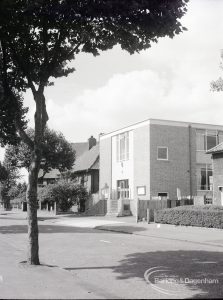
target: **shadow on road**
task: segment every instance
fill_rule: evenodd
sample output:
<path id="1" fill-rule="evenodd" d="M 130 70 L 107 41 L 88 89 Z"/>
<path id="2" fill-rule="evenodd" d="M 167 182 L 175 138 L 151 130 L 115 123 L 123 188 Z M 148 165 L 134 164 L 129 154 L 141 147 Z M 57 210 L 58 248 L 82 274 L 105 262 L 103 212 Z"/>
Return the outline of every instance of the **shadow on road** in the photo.
<path id="1" fill-rule="evenodd" d="M 144 279 L 144 274 L 148 269 L 161 266 L 169 270 L 167 273 L 162 274 L 171 278 L 176 278 L 180 280 L 180 278 L 184 281 L 185 285 L 195 292 L 193 298 L 221 298 L 223 295 L 223 256 L 222 252 L 196 251 L 156 251 L 158 252 L 135 253 L 127 255 L 125 259 L 121 261 L 119 266 L 113 268 L 113 271 L 117 273 L 117 279 L 140 278 Z M 153 284 L 155 283 L 154 275 L 151 279 Z"/>
<path id="2" fill-rule="evenodd" d="M 135 253 L 127 255 L 125 259 L 119 261 L 119 265 L 115 266 L 73 267 L 63 268 L 68 271 L 89 270 L 99 270 L 109 269 L 116 273 L 118 280 L 127 280 L 132 278 L 145 280 L 144 275 L 147 270 L 157 267 L 158 270 L 165 270 L 162 272 L 157 272 L 150 276 L 150 280 L 151 284 L 156 284 L 156 275 L 163 279 L 166 275 L 167 278 L 182 281 L 177 288 L 181 298 L 185 298 L 184 295 L 185 288 L 191 290 L 193 295 L 193 299 L 206 298 L 210 299 L 213 298 L 222 298 L 223 292 L 223 257 L 222 252 L 196 251 L 159 251 L 155 252 Z M 169 282 L 165 287 L 168 291 Z M 173 289 L 173 285 L 169 290 Z"/>
<path id="3" fill-rule="evenodd" d="M 53 233 L 91 233 L 95 232 L 99 233 L 103 233 L 103 231 L 92 228 L 84 227 L 72 227 L 68 226 L 48 225 L 38 225 L 39 231 L 39 233 L 48 233 L 46 234 Z M 24 234 L 28 232 L 28 228 L 27 225 L 10 225 L 8 226 L 0 226 L 0 234 Z M 107 231 L 109 232 L 107 233 L 112 233 L 114 234 L 114 232 Z M 120 234 L 120 232 L 115 232 L 115 233 Z"/>
<path id="4" fill-rule="evenodd" d="M 119 233 L 132 234 L 136 232 L 144 231 L 147 229 L 143 227 L 142 227 L 127 225 L 123 225 L 119 226 L 117 223 L 115 226 L 108 226 L 106 225 L 98 226 L 95 228 L 103 231 L 114 232 Z"/>

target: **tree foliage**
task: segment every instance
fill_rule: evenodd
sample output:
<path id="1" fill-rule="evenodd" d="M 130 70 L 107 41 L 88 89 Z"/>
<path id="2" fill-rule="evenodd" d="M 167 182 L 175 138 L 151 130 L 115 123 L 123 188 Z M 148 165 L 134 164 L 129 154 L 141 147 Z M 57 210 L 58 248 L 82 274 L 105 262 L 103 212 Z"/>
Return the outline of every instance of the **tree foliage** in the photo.
<path id="1" fill-rule="evenodd" d="M 211 82 L 211 90 L 214 91 L 218 91 L 216 92 L 223 91 L 223 78 L 221 77 L 220 77 L 216 80 Z M 223 70 L 223 49 L 221 52 L 221 59 L 222 61 L 220 65 L 221 70 Z"/>
<path id="2" fill-rule="evenodd" d="M 41 168 L 43 171 L 43 176 L 51 170 L 54 169 L 59 169 L 60 173 L 66 171 L 72 168 L 75 160 L 75 152 L 72 147 L 70 143 L 66 140 L 62 133 L 46 128 L 45 132 L 44 132 L 42 157 Z M 12 166 L 19 167 L 19 168 L 23 167 L 29 170 L 30 167 L 32 154 L 30 148 L 22 140 L 19 144 L 7 146 L 5 156 Z M 34 140 L 34 129 L 28 129 L 27 134 L 31 140 Z"/>
<path id="3" fill-rule="evenodd" d="M 72 59 L 81 51 L 97 55 L 102 51 L 109 49 L 118 44 L 130 53 L 138 52 L 151 46 L 151 42 L 157 42 L 159 37 L 167 36 L 172 37 L 185 29 L 178 20 L 185 14 L 187 0 L 115 0 L 75 0 L 71 1 L 65 0 L 28 0 L 2 0 L 0 6 L 1 39 L 4 41 L 3 46 L 6 53 L 6 63 L 11 69 L 10 73 L 11 83 L 19 91 L 24 91 L 27 87 L 31 88 L 33 84 L 39 85 L 43 82 L 49 84 L 49 77 L 55 78 L 67 75 L 74 70 L 65 64 Z"/>
<path id="4" fill-rule="evenodd" d="M 4 160 L 2 165 L 1 163 L 0 171 L 1 173 L 0 178 L 1 176 L 0 180 L 2 184 L 1 192 L 2 198 L 6 206 L 9 206 L 10 197 L 10 193 L 9 191 L 14 188 L 17 184 L 17 181 L 20 177 L 20 175 L 17 169 L 14 165 L 11 164 L 10 159 L 9 161 L 5 155 Z"/>
<path id="5" fill-rule="evenodd" d="M 0 163 L 0 182 L 2 182 L 6 181 L 9 175 L 8 170 L 3 166 L 1 162 Z"/>
<path id="6" fill-rule="evenodd" d="M 12 200 L 16 198 L 23 198 L 23 196 L 25 193 L 27 188 L 27 184 L 25 182 L 21 183 L 19 183 L 21 182 L 17 183 L 10 187 L 9 192 L 8 190 L 8 195 L 11 201 Z"/>
<path id="7" fill-rule="evenodd" d="M 89 197 L 89 193 L 87 192 L 86 188 L 81 185 L 77 184 L 76 184 L 72 181 L 69 182 L 65 180 L 61 180 L 53 184 L 50 184 L 45 187 L 41 188 L 38 189 L 38 199 L 42 202 L 56 202 L 57 204 L 57 209 L 60 211 L 66 211 L 70 209 L 74 204 L 81 203 L 85 203 Z"/>
<path id="8" fill-rule="evenodd" d="M 27 122 L 25 118 L 26 113 L 28 112 L 28 108 L 23 108 L 22 100 L 22 96 L 15 92 L 14 97 L 10 97 L 10 93 L 7 94 L 7 89 L 4 85 L 3 81 L 0 74 L 0 108 L 1 106 L 0 113 L 0 145 L 3 146 L 6 144 L 16 145 L 20 140 L 19 136 L 17 134 L 17 130 L 20 124 L 21 128 L 25 129 Z M 1 63 L 0 68 L 1 70 Z"/>

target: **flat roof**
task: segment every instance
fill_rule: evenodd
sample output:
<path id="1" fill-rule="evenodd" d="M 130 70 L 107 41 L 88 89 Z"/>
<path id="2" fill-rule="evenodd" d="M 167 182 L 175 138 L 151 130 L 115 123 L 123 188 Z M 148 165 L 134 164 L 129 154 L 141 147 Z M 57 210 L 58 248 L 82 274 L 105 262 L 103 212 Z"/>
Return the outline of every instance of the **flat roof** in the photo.
<path id="1" fill-rule="evenodd" d="M 128 131 L 145 126 L 153 124 L 157 125 L 176 126 L 182 127 L 186 127 L 190 126 L 194 128 L 200 129 L 223 130 L 223 125 L 208 124 L 202 123 L 189 122 L 181 121 L 168 120 L 158 119 L 154 119 L 150 118 L 133 124 L 128 126 L 123 127 L 120 129 L 116 130 L 103 134 L 100 135 L 100 139 L 102 139 L 107 138 L 120 133 L 124 132 L 128 130 Z"/>

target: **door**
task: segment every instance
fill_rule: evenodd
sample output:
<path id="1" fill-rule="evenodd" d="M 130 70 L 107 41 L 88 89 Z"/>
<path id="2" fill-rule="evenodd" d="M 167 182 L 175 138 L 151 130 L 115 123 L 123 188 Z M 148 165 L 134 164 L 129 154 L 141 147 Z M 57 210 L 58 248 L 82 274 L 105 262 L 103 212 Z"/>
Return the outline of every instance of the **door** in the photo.
<path id="1" fill-rule="evenodd" d="M 129 199 L 129 180 L 127 179 L 123 180 L 118 180 L 117 183 L 118 199 Z"/>

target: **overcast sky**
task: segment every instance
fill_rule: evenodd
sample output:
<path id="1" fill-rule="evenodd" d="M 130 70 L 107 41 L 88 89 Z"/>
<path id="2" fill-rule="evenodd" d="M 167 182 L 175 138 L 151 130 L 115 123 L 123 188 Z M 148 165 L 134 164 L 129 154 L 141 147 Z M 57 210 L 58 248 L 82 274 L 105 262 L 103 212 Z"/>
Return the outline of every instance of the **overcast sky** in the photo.
<path id="1" fill-rule="evenodd" d="M 153 44 L 151 48 L 138 54 L 130 55 L 117 47 L 112 50 L 103 53 L 96 58 L 91 55 L 81 54 L 71 63 L 77 70 L 67 78 L 57 79 L 54 87 L 50 87 L 46 90 L 47 106 L 50 119 L 48 123 L 50 127 L 62 132 L 70 142 L 86 141 L 91 134 L 97 137 L 102 132 L 108 132 L 150 118 L 160 118 L 173 120 L 199 122 L 204 123 L 223 124 L 223 93 L 210 92 L 210 81 L 217 78 L 222 74 L 219 68 L 220 60 L 220 51 L 223 47 L 223 0 L 190 0 L 187 14 L 182 20 L 183 25 L 189 29 L 173 39 L 165 38 L 159 40 L 158 44 Z M 33 125 L 34 102 L 29 92 L 25 96 L 25 105 L 30 105 L 29 119 Z"/>

